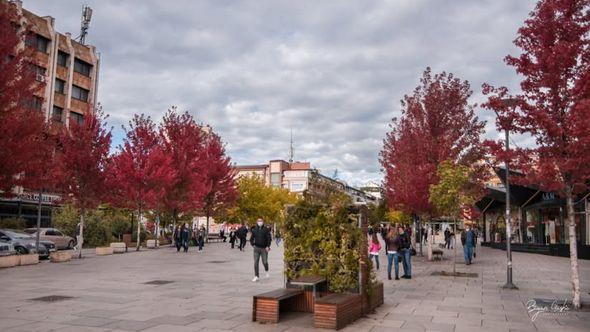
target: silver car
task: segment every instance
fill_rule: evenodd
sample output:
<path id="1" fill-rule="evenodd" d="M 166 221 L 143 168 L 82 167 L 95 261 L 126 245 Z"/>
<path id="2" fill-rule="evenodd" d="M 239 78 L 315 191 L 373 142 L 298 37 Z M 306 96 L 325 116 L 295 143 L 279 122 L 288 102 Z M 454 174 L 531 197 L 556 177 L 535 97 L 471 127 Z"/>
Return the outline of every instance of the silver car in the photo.
<path id="1" fill-rule="evenodd" d="M 40 228 L 40 239 L 44 241 L 50 241 L 54 243 L 58 249 L 72 249 L 76 243 L 75 239 L 69 236 L 65 235 L 57 229 L 53 228 Z M 35 228 L 28 228 L 23 231 L 35 238 L 37 229 Z"/>
<path id="2" fill-rule="evenodd" d="M 26 233 L 16 230 L 0 229 L 0 242 L 10 243 L 18 254 L 28 254 L 37 253 L 36 246 L 36 239 Z M 48 258 L 51 251 L 56 251 L 56 247 L 54 243 L 50 241 L 40 241 L 38 254 L 40 258 Z"/>

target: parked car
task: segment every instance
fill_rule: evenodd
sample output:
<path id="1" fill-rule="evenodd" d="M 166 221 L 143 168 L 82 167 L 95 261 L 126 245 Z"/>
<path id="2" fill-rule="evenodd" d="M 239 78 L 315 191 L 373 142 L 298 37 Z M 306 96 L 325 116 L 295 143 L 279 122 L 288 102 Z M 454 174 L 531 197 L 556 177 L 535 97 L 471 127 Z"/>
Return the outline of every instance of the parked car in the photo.
<path id="1" fill-rule="evenodd" d="M 28 254 L 37 253 L 36 246 L 36 239 L 28 234 L 20 231 L 4 229 L 0 229 L 0 241 L 9 243 L 13 246 L 16 253 L 21 254 Z M 38 254 L 40 258 L 48 258 L 51 252 L 57 250 L 55 244 L 50 241 L 40 241 Z"/>
<path id="2" fill-rule="evenodd" d="M 2 241 L 2 239 L 0 239 L 0 256 L 7 256 L 15 254 L 14 246 L 9 242 Z"/>
<path id="3" fill-rule="evenodd" d="M 58 249 L 71 249 L 75 246 L 76 242 L 74 238 L 65 235 L 57 229 L 53 228 L 40 228 L 40 239 L 45 241 L 49 241 L 54 242 Z M 28 228 L 23 231 L 27 233 L 36 238 L 36 234 L 37 228 Z"/>

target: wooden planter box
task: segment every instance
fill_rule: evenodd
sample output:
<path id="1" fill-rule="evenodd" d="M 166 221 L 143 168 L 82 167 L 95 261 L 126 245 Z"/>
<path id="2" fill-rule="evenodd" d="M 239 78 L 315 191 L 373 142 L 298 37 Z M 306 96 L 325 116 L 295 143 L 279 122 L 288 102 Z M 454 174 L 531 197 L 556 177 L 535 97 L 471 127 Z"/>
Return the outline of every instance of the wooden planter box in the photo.
<path id="1" fill-rule="evenodd" d="M 50 253 L 50 261 L 53 263 L 67 262 L 71 260 L 72 259 L 72 255 L 71 251 L 58 251 Z"/>
<path id="2" fill-rule="evenodd" d="M 334 293 L 316 300 L 314 308 L 314 327 L 332 329 L 338 330 L 353 322 L 362 316 L 362 300 L 360 294 L 348 293 Z"/>
<path id="3" fill-rule="evenodd" d="M 127 247 L 126 243 L 122 242 L 116 242 L 110 244 L 110 248 L 114 249 L 113 250 L 113 253 L 118 254 L 124 253 L 127 251 Z"/>
<path id="4" fill-rule="evenodd" d="M 0 268 L 5 268 L 17 266 L 20 261 L 18 257 L 18 255 L 11 255 L 7 256 L 0 256 Z"/>
<path id="5" fill-rule="evenodd" d="M 150 239 L 152 240 L 147 240 L 146 245 L 147 248 L 153 249 L 157 248 L 157 247 L 159 244 L 160 243 L 156 241 L 158 240 Z"/>
<path id="6" fill-rule="evenodd" d="M 96 247 L 96 254 L 97 256 L 112 255 L 114 250 L 113 249 L 112 247 Z"/>
<path id="7" fill-rule="evenodd" d="M 17 255 L 16 257 L 18 257 L 18 264 L 16 264 L 22 266 L 29 265 L 34 265 L 39 263 L 39 258 L 38 254 L 34 253 L 36 254 Z"/>
<path id="8" fill-rule="evenodd" d="M 368 312 L 371 312 L 384 303 L 384 292 L 383 283 L 379 282 L 373 286 L 368 299 Z"/>

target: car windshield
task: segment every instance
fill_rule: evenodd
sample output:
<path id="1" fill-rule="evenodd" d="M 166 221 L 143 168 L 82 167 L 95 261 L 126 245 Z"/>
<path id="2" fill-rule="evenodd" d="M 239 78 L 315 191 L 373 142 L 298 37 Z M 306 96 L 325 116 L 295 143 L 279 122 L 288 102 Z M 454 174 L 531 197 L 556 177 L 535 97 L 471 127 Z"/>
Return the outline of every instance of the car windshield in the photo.
<path id="1" fill-rule="evenodd" d="M 4 231 L 5 234 L 12 238 L 19 239 L 32 239 L 32 236 L 23 232 L 17 231 Z"/>

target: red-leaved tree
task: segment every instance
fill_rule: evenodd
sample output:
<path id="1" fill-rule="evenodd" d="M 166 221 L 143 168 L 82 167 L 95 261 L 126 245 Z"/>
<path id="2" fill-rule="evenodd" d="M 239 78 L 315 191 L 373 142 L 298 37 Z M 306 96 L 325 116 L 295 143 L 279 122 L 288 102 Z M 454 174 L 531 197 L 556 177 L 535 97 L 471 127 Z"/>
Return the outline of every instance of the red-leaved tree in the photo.
<path id="1" fill-rule="evenodd" d="M 155 209 L 160 206 L 174 179 L 174 170 L 171 166 L 171 158 L 165 152 L 160 135 L 156 131 L 155 125 L 149 117 L 142 114 L 134 116 L 128 128 L 122 127 L 126 132 L 126 137 L 123 144 L 119 149 L 120 150 L 112 159 L 109 168 L 109 186 L 112 190 L 111 203 L 116 206 L 128 208 L 137 211 L 138 218 L 137 233 L 137 244 L 136 251 L 140 249 L 141 240 L 140 236 L 142 215 L 142 211 Z"/>
<path id="2" fill-rule="evenodd" d="M 69 128 L 63 132 L 60 142 L 61 150 L 57 155 L 57 168 L 59 172 L 60 186 L 63 200 L 71 202 L 74 206 L 80 210 L 80 237 L 77 245 L 79 249 L 79 257 L 82 256 L 84 221 L 86 210 L 97 208 L 106 195 L 105 171 L 108 160 L 111 141 L 111 133 L 105 124 L 106 117 L 99 106 L 96 110 L 89 109 L 82 123 L 70 122 Z"/>
<path id="3" fill-rule="evenodd" d="M 29 171 L 29 180 L 33 180 L 34 165 L 30 162 L 40 153 L 39 148 L 46 132 L 45 123 L 45 117 L 43 113 L 33 109 L 32 104 L 36 92 L 41 91 L 43 85 L 36 82 L 35 74 L 31 69 L 31 58 L 30 49 L 20 47 L 25 35 L 26 27 L 19 26 L 19 21 L 14 6 L 5 2 L 0 2 L 0 158 L 0 196 L 11 196 L 15 186 L 24 184 L 23 173 Z"/>
<path id="4" fill-rule="evenodd" d="M 212 215 L 218 215 L 222 210 L 226 209 L 234 203 L 237 197 L 237 191 L 235 179 L 236 177 L 236 172 L 231 166 L 231 159 L 225 153 L 225 149 L 220 137 L 216 134 L 212 132 L 207 134 L 205 141 L 205 156 L 203 164 L 206 173 L 205 184 L 207 191 L 203 199 L 204 204 L 203 209 L 205 213 L 207 222 L 207 233 L 209 229 L 209 220 Z"/>
<path id="5" fill-rule="evenodd" d="M 474 183 L 479 183 L 484 176 L 483 168 L 478 163 L 483 159 L 484 151 L 480 136 L 483 132 L 484 124 L 474 113 L 474 105 L 470 105 L 468 100 L 472 93 L 469 83 L 444 72 L 432 76 L 430 68 L 426 68 L 420 83 L 411 95 L 405 95 L 402 101 L 402 115 L 400 119 L 394 118 L 380 154 L 380 161 L 385 173 L 384 184 L 386 199 L 390 207 L 428 218 L 435 212 L 429 202 L 429 194 L 430 186 L 438 182 L 437 168 L 439 164 L 448 159 L 455 163 L 468 166 L 473 169 Z"/>
<path id="6" fill-rule="evenodd" d="M 204 163 L 204 133 L 193 117 L 187 112 L 178 115 L 177 110 L 174 106 L 165 115 L 160 127 L 160 133 L 165 152 L 171 159 L 171 166 L 174 170 L 173 185 L 169 186 L 163 200 L 164 208 L 171 213 L 175 225 L 176 224 L 178 213 L 195 212 L 203 207 L 203 198 L 206 193 Z"/>
<path id="7" fill-rule="evenodd" d="M 539 2 L 519 31 L 515 43 L 521 50 L 520 56 L 507 56 L 505 60 L 522 77 L 520 94 L 510 95 L 506 87 L 496 88 L 484 84 L 484 94 L 491 95 L 484 106 L 497 112 L 499 116 L 497 123 L 499 128 L 532 136 L 536 143 L 534 147 L 517 148 L 506 154 L 502 152 L 502 143 L 496 143 L 494 150 L 499 159 L 509 158 L 511 163 L 525 175 L 515 181 L 538 185 L 544 190 L 556 192 L 566 199 L 569 237 L 571 280 L 573 292 L 573 306 L 580 307 L 580 287 L 577 248 L 576 226 L 574 212 L 574 199 L 577 194 L 587 190 L 590 179 L 590 77 L 590 0 L 544 0 Z M 510 99 L 512 103 L 506 103 L 505 99 Z"/>

